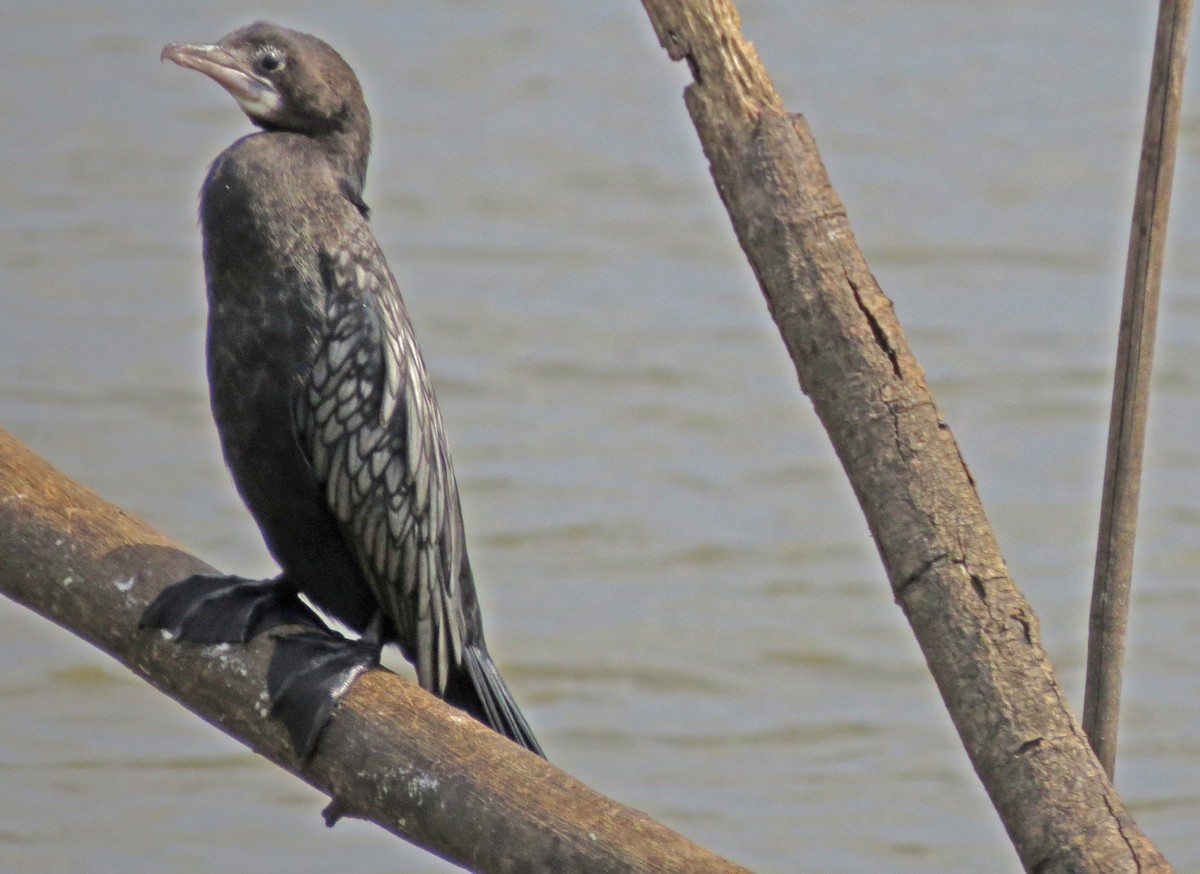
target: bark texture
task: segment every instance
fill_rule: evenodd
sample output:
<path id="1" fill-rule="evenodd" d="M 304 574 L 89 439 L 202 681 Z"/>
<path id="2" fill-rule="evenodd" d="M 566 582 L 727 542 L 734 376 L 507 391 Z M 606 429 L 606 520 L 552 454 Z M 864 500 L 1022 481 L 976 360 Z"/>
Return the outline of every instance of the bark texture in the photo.
<path id="1" fill-rule="evenodd" d="M 804 119 L 788 115 L 752 45 L 743 38 L 735 7 L 727 0 L 642 0 L 661 43 L 672 59 L 686 61 L 694 79 L 684 98 L 738 238 L 757 277 L 800 379 L 840 458 L 871 529 L 897 601 L 907 616 L 965 747 L 1027 870 L 1039 872 L 1145 872 L 1170 870 L 1167 863 L 1130 817 L 1098 762 L 1062 694 L 1042 646 L 1036 616 L 1011 579 L 982 508 L 973 481 L 884 294 L 866 265 Z"/>
<path id="2" fill-rule="evenodd" d="M 736 874 L 745 870 L 692 843 L 640 812 L 612 801 L 391 672 L 375 669 L 360 677 L 343 698 L 312 759 L 303 766 L 292 757 L 283 727 L 266 716 L 266 671 L 272 643 L 266 634 L 247 647 L 179 644 L 136 626 L 144 607 L 167 583 L 211 568 L 136 519 L 65 476 L 0 429 L 0 591 L 112 655 L 149 682 L 248 747 L 334 797 L 339 814 L 363 818 L 474 872 L 573 872 L 611 874 L 620 872 Z"/>

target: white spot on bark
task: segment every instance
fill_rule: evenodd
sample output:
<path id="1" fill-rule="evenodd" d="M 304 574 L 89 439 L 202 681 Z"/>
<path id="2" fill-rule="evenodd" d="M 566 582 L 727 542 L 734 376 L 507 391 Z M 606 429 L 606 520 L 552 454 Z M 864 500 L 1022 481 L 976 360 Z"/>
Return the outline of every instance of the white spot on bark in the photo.
<path id="1" fill-rule="evenodd" d="M 409 796 L 415 800 L 419 800 L 424 794 L 435 792 L 439 786 L 439 781 L 435 778 L 428 775 L 421 775 L 411 778 L 407 781 L 406 786 Z"/>

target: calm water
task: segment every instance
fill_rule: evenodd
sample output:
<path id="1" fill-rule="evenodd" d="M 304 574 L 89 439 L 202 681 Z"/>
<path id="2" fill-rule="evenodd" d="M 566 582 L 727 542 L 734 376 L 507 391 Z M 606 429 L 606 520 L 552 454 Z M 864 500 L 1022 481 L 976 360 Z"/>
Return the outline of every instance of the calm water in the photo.
<path id="1" fill-rule="evenodd" d="M 839 467 L 797 384 L 717 201 L 679 97 L 686 70 L 665 60 L 639 4 L 457 1 L 359 4 L 353 13 L 315 2 L 183 5 L 15 0 L 0 16 L 0 422 L 59 465 L 225 569 L 267 575 L 273 570 L 218 458 L 202 380 L 203 303 L 194 202 L 208 160 L 249 126 L 215 84 L 156 60 L 166 41 L 211 39 L 258 16 L 316 32 L 338 45 L 362 75 L 377 123 L 377 147 L 367 191 L 376 231 L 400 276 L 439 392 L 460 477 L 491 644 L 553 760 L 590 784 L 760 872 L 1014 872 L 1018 863 L 961 749 L 883 575 Z M 942 3 L 743 0 L 744 22 L 791 108 L 807 114 L 873 268 L 896 308 L 976 477 L 1016 578 L 1041 616 L 1047 645 L 1077 708 L 1116 312 L 1152 31 L 1151 3 L 1088 2 Z M 249 754 L 66 633 L 6 602 L 0 604 L 0 871 L 446 872 L 449 866 L 361 822 L 323 828 L 318 795 Z M 1200 110 L 1186 111 L 1152 417 L 1118 785 L 1136 816 L 1182 871 L 1200 869 L 1200 585 Z"/>

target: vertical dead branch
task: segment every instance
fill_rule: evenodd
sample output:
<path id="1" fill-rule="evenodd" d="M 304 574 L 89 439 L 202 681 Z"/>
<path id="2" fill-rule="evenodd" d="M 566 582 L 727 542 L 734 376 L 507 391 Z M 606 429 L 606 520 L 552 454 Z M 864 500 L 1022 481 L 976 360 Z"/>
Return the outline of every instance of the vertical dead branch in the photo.
<path id="1" fill-rule="evenodd" d="M 955 441 L 938 410 L 887 299 L 867 267 L 803 118 L 788 116 L 752 46 L 744 38 L 731 0 L 642 0 L 660 41 L 673 59 L 687 61 L 694 80 L 684 95 L 717 187 L 806 391 L 842 462 L 873 533 L 896 598 L 908 618 L 972 762 L 999 813 L 1027 870 L 1041 872 L 1144 872 L 1169 870 L 1169 866 L 1127 813 L 1066 703 L 1043 649 L 1034 612 L 1012 582 Z"/>
<path id="2" fill-rule="evenodd" d="M 1083 721 L 1085 731 L 1110 780 L 1114 773 L 1124 652 L 1157 311 L 1175 157 L 1192 0 L 1161 0 L 1126 270 L 1091 606 Z"/>

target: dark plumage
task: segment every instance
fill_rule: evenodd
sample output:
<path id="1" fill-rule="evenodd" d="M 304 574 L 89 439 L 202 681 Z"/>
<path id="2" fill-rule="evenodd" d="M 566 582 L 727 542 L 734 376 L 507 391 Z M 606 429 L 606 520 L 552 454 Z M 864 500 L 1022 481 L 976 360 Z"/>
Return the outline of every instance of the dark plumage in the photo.
<path id="1" fill-rule="evenodd" d="M 244 641 L 276 625 L 302 621 L 314 630 L 281 636 L 269 677 L 275 712 L 286 722 L 299 754 L 308 755 L 340 694 L 363 669 L 377 662 L 381 645 L 395 642 L 415 666 L 420 684 L 536 753 L 542 752 L 487 652 L 465 541 L 458 493 L 439 411 L 397 286 L 368 224 L 362 193 L 370 146 L 370 120 L 355 73 L 333 49 L 314 37 L 262 22 L 231 33 L 215 45 L 169 45 L 162 57 L 204 73 L 226 88 L 261 131 L 240 139 L 215 159 L 202 189 L 201 214 L 209 308 L 207 352 L 212 407 L 227 465 L 283 574 L 273 582 L 196 576 L 167 589 L 148 610 L 142 622 L 196 642 Z M 329 632 L 295 596 L 299 593 L 364 637 L 359 643 Z"/>

